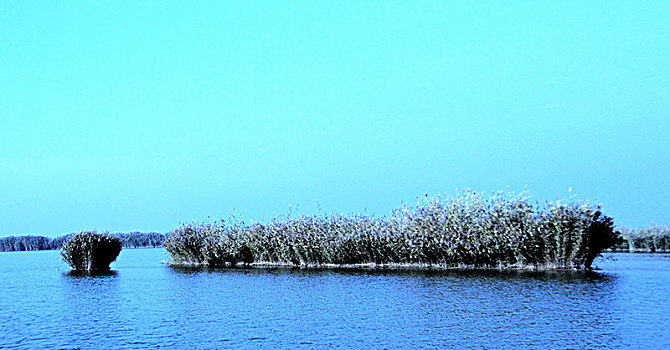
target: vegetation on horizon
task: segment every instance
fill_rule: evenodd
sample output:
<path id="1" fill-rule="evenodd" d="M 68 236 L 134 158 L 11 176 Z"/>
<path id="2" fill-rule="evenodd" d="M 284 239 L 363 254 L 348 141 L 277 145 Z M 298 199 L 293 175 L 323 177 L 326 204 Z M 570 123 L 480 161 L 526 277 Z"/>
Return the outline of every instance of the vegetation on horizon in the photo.
<path id="1" fill-rule="evenodd" d="M 388 216 L 377 218 L 366 215 L 320 215 L 276 218 L 268 223 L 246 223 L 236 220 L 185 224 L 169 233 L 164 245 L 174 264 L 215 266 L 234 266 L 238 264 L 275 265 L 299 267 L 317 267 L 367 264 L 380 267 L 404 266 L 445 268 L 458 267 L 506 268 L 513 267 L 590 269 L 593 261 L 601 252 L 620 241 L 620 234 L 614 230 L 612 219 L 602 214 L 600 207 L 580 201 L 562 202 L 532 203 L 522 195 L 499 192 L 488 198 L 469 190 L 452 197 L 430 199 L 427 195 L 413 207 L 403 206 L 395 210 Z"/>
<path id="2" fill-rule="evenodd" d="M 76 233 L 72 233 L 67 235 L 54 238 L 33 235 L 27 236 L 12 236 L 0 238 L 0 252 L 5 251 L 21 251 L 44 250 L 53 250 L 60 249 L 67 238 Z M 111 236 L 119 238 L 122 244 L 122 248 L 161 247 L 167 234 L 152 232 L 147 233 L 139 232 L 131 232 L 129 233 L 110 233 Z"/>
<path id="3" fill-rule="evenodd" d="M 641 229 L 622 228 L 621 231 L 623 241 L 613 247 L 613 251 L 640 252 L 649 252 L 653 253 L 658 252 L 670 252 L 670 226 L 663 226 L 659 227 L 652 227 Z"/>
<path id="4" fill-rule="evenodd" d="M 122 249 L 122 245 L 119 239 L 106 233 L 98 233 L 95 231 L 82 231 L 68 237 L 61 248 L 61 255 L 64 261 L 75 271 L 105 271 L 109 270 L 110 265 L 117 257 Z"/>

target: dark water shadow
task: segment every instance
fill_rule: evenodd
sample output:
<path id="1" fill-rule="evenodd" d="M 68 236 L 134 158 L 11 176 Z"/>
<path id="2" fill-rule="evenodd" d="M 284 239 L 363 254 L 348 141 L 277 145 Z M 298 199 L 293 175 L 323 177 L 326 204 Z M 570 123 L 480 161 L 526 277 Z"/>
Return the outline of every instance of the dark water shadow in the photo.
<path id="1" fill-rule="evenodd" d="M 610 283 L 615 282 L 619 276 L 599 271 L 563 270 L 498 269 L 453 269 L 439 270 L 417 269 L 372 269 L 350 268 L 310 268 L 288 267 L 201 267 L 167 266 L 173 273 L 183 275 L 209 274 L 256 275 L 289 275 L 303 277 L 343 276 L 374 277 L 410 277 L 429 278 L 433 277 L 442 278 L 447 277 L 480 279 L 487 278 L 510 280 L 520 280 L 557 281 L 577 283 L 583 282 Z"/>
<path id="2" fill-rule="evenodd" d="M 200 266 L 196 267 L 190 266 L 184 266 L 168 265 L 167 269 L 173 273 L 180 275 L 212 274 L 214 273 L 219 274 L 264 274 L 268 273 L 269 269 L 263 269 L 248 267 L 212 267 Z"/>
<path id="3" fill-rule="evenodd" d="M 62 274 L 69 278 L 75 279 L 90 278 L 102 278 L 117 277 L 119 272 L 113 270 L 91 271 L 77 271 L 71 270 Z"/>

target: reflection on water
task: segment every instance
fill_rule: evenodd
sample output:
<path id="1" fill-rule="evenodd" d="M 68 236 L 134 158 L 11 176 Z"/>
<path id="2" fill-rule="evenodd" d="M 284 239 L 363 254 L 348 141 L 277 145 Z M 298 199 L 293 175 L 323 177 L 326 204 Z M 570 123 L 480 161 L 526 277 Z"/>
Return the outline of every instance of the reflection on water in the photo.
<path id="1" fill-rule="evenodd" d="M 113 277 L 117 276 L 117 272 L 113 270 L 101 271 L 76 271 L 72 270 L 64 273 L 65 276 L 77 279 L 80 278 L 98 278 Z"/>
<path id="2" fill-rule="evenodd" d="M 439 271 L 374 271 L 271 269 L 266 270 L 194 268 L 173 267 L 170 271 L 198 286 L 212 280 L 222 281 L 239 279 L 250 286 L 236 284 L 235 288 L 253 289 L 255 295 L 243 297 L 253 302 L 238 301 L 235 308 L 225 303 L 216 313 L 231 313 L 248 317 L 245 323 L 253 324 L 255 318 L 272 317 L 254 309 L 260 306 L 264 309 L 280 311 L 281 320 L 302 324 L 306 322 L 329 340 L 346 334 L 350 341 L 358 340 L 362 344 L 386 344 L 390 347 L 451 346 L 491 347 L 497 343 L 518 347 L 556 346 L 567 347 L 595 346 L 616 343 L 618 339 L 614 329 L 611 307 L 618 276 L 600 273 L 479 270 Z M 223 285 L 207 287 L 214 293 L 225 298 L 237 298 L 239 294 Z M 318 338 L 309 340 L 309 344 L 329 346 L 333 344 Z M 389 345 L 387 336 L 377 331 L 387 329 L 396 336 Z M 269 330 L 262 338 L 272 339 Z M 195 303 L 206 303 L 206 296 Z"/>
<path id="3" fill-rule="evenodd" d="M 166 258 L 160 249 L 124 250 L 108 275 L 74 274 L 54 258 L 57 253 L 14 255 L 0 254 L 0 307 L 5 327 L 0 330 L 0 347 L 56 348 L 152 348 L 159 346 L 172 348 L 305 347 L 426 348 L 598 348 L 661 347 L 670 344 L 666 335 L 670 322 L 665 312 L 670 306 L 665 290 L 669 284 L 670 261 L 663 255 L 620 255 L 618 261 L 601 262 L 602 271 L 591 273 L 563 271 L 552 272 L 483 270 L 479 271 L 373 271 L 274 269 L 220 269 L 171 267 L 159 263 Z M 11 266 L 22 266 L 18 271 Z"/>

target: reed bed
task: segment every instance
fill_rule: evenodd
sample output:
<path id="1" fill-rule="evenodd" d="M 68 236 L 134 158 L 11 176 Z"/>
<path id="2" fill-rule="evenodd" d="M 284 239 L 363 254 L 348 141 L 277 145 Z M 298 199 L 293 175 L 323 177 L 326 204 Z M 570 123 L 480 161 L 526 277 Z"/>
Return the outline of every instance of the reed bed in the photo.
<path id="1" fill-rule="evenodd" d="M 95 231 L 81 231 L 67 237 L 61 248 L 61 255 L 64 261 L 75 271 L 105 271 L 109 270 L 110 265 L 118 256 L 122 248 L 121 241 L 116 237 L 111 236 L 106 233 L 98 233 Z"/>
<path id="2" fill-rule="evenodd" d="M 623 241 L 613 247 L 613 251 L 634 252 L 649 252 L 653 253 L 657 252 L 670 253 L 670 226 L 657 226 L 641 229 L 625 228 L 621 228 L 621 232 Z"/>
<path id="3" fill-rule="evenodd" d="M 620 240 L 619 232 L 614 231 L 612 219 L 602 214 L 600 207 L 581 201 L 533 203 L 522 195 L 498 192 L 488 196 L 471 191 L 465 191 L 454 196 L 430 198 L 426 195 L 413 206 L 404 205 L 383 217 L 364 215 L 319 215 L 275 218 L 267 223 L 245 223 L 234 218 L 207 223 L 184 224 L 169 233 L 164 245 L 175 265 L 235 266 L 241 264 L 249 266 L 337 267 L 349 266 L 386 268 L 402 267 L 417 268 L 487 268 L 590 269 L 594 258 Z"/>

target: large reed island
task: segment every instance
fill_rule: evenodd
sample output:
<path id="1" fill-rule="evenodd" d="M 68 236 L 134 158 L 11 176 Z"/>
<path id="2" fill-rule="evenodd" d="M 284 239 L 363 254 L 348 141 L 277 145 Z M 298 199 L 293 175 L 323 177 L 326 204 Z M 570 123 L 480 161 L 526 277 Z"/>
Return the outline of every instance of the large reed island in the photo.
<path id="1" fill-rule="evenodd" d="M 620 241 L 620 234 L 614 230 L 612 219 L 602 214 L 600 207 L 581 201 L 533 203 L 522 195 L 499 192 L 489 197 L 470 191 L 465 191 L 459 195 L 442 198 L 423 198 L 413 207 L 403 206 L 380 218 L 364 215 L 322 215 L 274 218 L 270 223 L 250 223 L 234 220 L 195 224 L 185 224 L 169 233 L 164 245 L 175 265 L 234 266 L 241 264 L 251 266 L 330 267 L 413 268 L 489 268 L 590 269 L 593 261 L 601 252 Z"/>
<path id="2" fill-rule="evenodd" d="M 64 261 L 75 271 L 108 271 L 111 263 L 117 258 L 122 248 L 121 241 L 116 237 L 111 236 L 106 233 L 98 233 L 95 231 L 82 231 L 68 237 L 61 247 L 61 255 Z"/>

